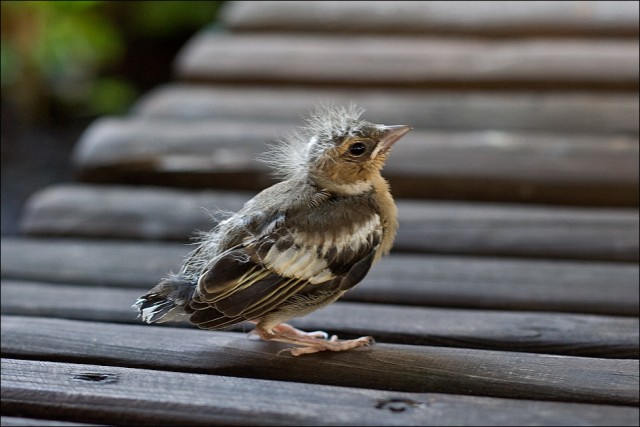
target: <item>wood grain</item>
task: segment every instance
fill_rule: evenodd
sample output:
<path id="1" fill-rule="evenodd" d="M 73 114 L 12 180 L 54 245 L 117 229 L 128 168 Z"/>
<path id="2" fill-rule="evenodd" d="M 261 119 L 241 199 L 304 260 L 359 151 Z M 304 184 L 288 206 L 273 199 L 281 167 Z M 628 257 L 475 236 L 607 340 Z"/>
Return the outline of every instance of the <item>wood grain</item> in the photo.
<path id="1" fill-rule="evenodd" d="M 230 87 L 222 85 L 193 85 L 173 83 L 153 89 L 140 98 L 132 110 L 132 116 L 165 120 L 222 121 L 221 119 L 238 121 L 249 120 L 259 127 L 261 122 L 284 127 L 295 125 L 322 101 L 330 101 L 337 105 L 347 105 L 352 102 L 366 109 L 365 117 L 372 122 L 392 124 L 407 123 L 417 129 L 462 131 L 501 130 L 575 133 L 595 135 L 626 134 L 637 136 L 639 129 L 638 117 L 640 110 L 638 93 L 629 92 L 598 92 L 576 91 L 550 92 L 527 90 L 503 92 L 472 89 L 465 91 L 426 90 L 397 88 L 392 90 L 378 87 L 374 90 L 359 88 L 321 88 L 314 86 L 296 87 L 235 85 Z"/>
<path id="2" fill-rule="evenodd" d="M 509 425 L 555 425 L 559 424 L 590 425 L 634 425 L 639 417 L 635 408 L 627 407 L 535 401 L 427 393 L 409 393 L 287 382 L 226 377 L 191 373 L 165 372 L 110 366 L 2 359 L 3 412 L 29 411 L 46 412 L 50 417 L 57 416 L 82 421 L 126 425 L 342 425 L 385 425 L 468 424 L 472 419 L 474 424 Z M 70 386 L 73 390 L 72 399 L 69 395 Z M 94 382 L 84 378 L 98 378 Z"/>
<path id="3" fill-rule="evenodd" d="M 638 360 L 620 360 L 421 346 L 410 346 L 395 344 L 379 344 L 355 351 L 297 357 L 276 353 L 284 347 L 276 343 L 265 343 L 249 339 L 243 334 L 194 330 L 181 328 L 124 325 L 14 316 L 1 316 L 3 357 L 143 368 L 264 379 L 400 391 L 464 394 L 499 397 L 626 405 L 638 405 Z"/>
<path id="4" fill-rule="evenodd" d="M 577 262 L 392 254 L 375 266 L 362 283 L 345 295 L 344 300 L 420 306 L 569 312 L 637 316 L 639 307 L 638 264 L 585 263 Z M 191 247 L 180 244 L 166 244 L 135 242 L 112 242 L 81 240 L 53 240 L 2 238 L 2 279 L 29 280 L 75 284 L 86 286 L 114 286 L 148 290 L 170 271 L 178 271 L 182 260 Z"/>
<path id="5" fill-rule="evenodd" d="M 448 4 L 436 1 L 395 1 L 391 3 L 382 1 L 369 2 L 347 1 L 324 2 L 243 1 L 227 3 L 221 14 L 225 27 L 237 32 L 255 31 L 264 32 L 273 31 L 388 34 L 392 33 L 469 35 L 490 36 L 556 36 L 560 35 L 585 36 L 638 36 L 638 4 L 634 2 L 585 1 L 528 2 L 502 2 L 492 1 L 482 2 L 464 1 Z"/>
<path id="6" fill-rule="evenodd" d="M 204 30 L 190 39 L 176 57 L 175 68 L 178 78 L 185 81 L 251 83 L 267 83 L 396 86 L 428 86 L 441 88 L 446 86 L 531 88 L 538 87 L 612 88 L 633 90 L 638 88 L 639 65 L 638 39 L 607 40 L 555 39 L 494 40 L 403 37 L 356 36 L 346 37 L 330 34 L 315 35 L 297 34 L 294 38 L 287 34 L 229 34 Z"/>
<path id="7" fill-rule="evenodd" d="M 397 203 L 400 226 L 394 248 L 398 252 L 411 252 L 497 256 L 601 260 L 614 261 L 637 261 L 639 256 L 639 238 L 640 222 L 637 209 L 571 208 L 453 202 L 413 201 L 399 199 Z M 62 185 L 46 188 L 29 199 L 21 219 L 21 231 L 36 236 L 60 236 L 138 239 L 161 239 L 187 241 L 197 230 L 208 231 L 216 225 L 214 218 L 224 217 L 224 212 L 236 212 L 253 193 L 200 192 L 113 186 Z"/>
<path id="8" fill-rule="evenodd" d="M 302 318 L 291 320 L 292 324 L 304 330 L 323 330 L 344 338 L 371 335 L 379 342 L 527 352 L 613 358 L 636 358 L 640 357 L 638 337 L 640 333 L 637 318 L 553 313 L 541 313 L 526 311 L 511 312 L 486 310 L 441 309 L 365 303 L 338 302 Z M 2 280 L 2 314 L 42 316 L 54 318 L 100 321 L 115 323 L 141 323 L 131 305 L 145 290 L 130 290 Z M 253 325 L 243 323 L 232 329 L 238 331 L 253 330 Z"/>

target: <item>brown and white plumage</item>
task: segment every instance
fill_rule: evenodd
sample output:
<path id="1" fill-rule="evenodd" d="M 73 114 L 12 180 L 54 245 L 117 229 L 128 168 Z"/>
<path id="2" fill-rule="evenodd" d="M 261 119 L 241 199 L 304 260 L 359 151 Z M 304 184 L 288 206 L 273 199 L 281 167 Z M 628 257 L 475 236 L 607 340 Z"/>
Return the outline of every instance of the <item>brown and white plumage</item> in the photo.
<path id="1" fill-rule="evenodd" d="M 327 340 L 324 333 L 307 334 L 283 323 L 291 318 L 305 315 L 338 299 L 342 294 L 362 280 L 374 263 L 391 249 L 397 228 L 396 209 L 387 184 L 380 172 L 392 144 L 412 128 L 405 126 L 386 126 L 373 124 L 360 119 L 361 110 L 340 107 L 318 110 L 311 117 L 304 128 L 275 147 L 266 158 L 284 180 L 266 189 L 247 202 L 240 211 L 223 221 L 212 231 L 204 235 L 196 250 L 191 253 L 179 273 L 163 280 L 147 294 L 139 298 L 134 305 L 146 322 L 160 322 L 187 317 L 189 321 L 204 329 L 222 329 L 246 320 L 257 323 L 256 331 L 263 339 L 281 341 L 303 346 L 289 350 L 295 355 L 327 350 L 338 351 L 372 343 L 370 336 L 348 341 Z"/>

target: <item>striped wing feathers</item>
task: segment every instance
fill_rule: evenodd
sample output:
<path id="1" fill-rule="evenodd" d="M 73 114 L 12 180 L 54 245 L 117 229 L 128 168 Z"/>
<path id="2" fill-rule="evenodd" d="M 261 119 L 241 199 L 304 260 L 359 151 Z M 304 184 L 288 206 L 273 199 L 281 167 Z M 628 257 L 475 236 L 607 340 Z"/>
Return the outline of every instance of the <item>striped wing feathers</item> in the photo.
<path id="1" fill-rule="evenodd" d="M 288 229 L 284 224 L 276 229 L 271 228 L 268 234 L 248 240 L 218 256 L 208 264 L 198 282 L 198 289 L 187 311 L 191 313 L 190 320 L 201 328 L 212 329 L 223 328 L 245 320 L 257 319 L 279 308 L 295 295 L 310 295 L 319 290 L 340 292 L 344 287 L 345 278 L 349 282 L 347 288 L 360 281 L 367 272 L 380 241 L 382 233 L 379 217 L 375 214 L 372 219 L 355 226 L 353 232 L 336 239 L 325 239 L 311 238 L 303 233 Z M 357 270 L 357 277 L 349 277 L 349 270 Z"/>

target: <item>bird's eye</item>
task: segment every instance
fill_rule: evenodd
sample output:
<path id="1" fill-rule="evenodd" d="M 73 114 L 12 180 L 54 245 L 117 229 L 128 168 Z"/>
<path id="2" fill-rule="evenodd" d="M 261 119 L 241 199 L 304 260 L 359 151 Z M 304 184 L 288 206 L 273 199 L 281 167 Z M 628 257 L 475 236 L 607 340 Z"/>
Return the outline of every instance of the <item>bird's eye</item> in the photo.
<path id="1" fill-rule="evenodd" d="M 349 146 L 349 153 L 355 156 L 359 156 L 365 153 L 366 149 L 366 145 L 360 142 L 355 142 L 357 143 L 354 143 Z"/>

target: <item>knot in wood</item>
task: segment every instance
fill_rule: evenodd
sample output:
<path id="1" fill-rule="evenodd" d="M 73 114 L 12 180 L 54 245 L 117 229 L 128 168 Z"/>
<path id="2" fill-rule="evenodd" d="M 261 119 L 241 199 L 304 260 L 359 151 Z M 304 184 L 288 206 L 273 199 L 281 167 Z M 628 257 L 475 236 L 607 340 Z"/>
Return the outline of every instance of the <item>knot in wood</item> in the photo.
<path id="1" fill-rule="evenodd" d="M 409 399 L 398 398 L 400 399 L 387 399 L 379 400 L 376 405 L 376 409 L 384 409 L 395 413 L 404 412 L 414 408 L 422 404 L 419 402 Z"/>
<path id="2" fill-rule="evenodd" d="M 87 372 L 83 373 L 80 373 L 73 375 L 73 379 L 75 380 L 93 382 L 104 383 L 102 384 L 109 383 L 114 383 L 118 381 L 118 375 L 111 373 L 98 373 Z"/>

